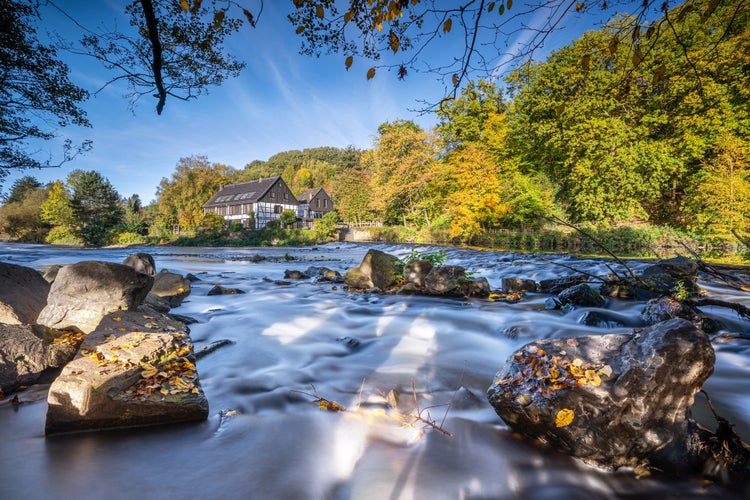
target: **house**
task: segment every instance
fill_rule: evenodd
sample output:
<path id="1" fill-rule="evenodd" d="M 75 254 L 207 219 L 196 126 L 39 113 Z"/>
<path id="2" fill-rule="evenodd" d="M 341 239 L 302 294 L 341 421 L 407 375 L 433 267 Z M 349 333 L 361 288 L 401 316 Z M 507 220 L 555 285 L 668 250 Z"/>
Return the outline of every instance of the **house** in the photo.
<path id="1" fill-rule="evenodd" d="M 274 177 L 224 186 L 203 206 L 204 214 L 213 212 L 223 216 L 228 223 L 239 222 L 246 228 L 257 229 L 264 228 L 271 220 L 281 220 L 281 215 L 284 210 L 292 210 L 297 214 L 299 204 L 292 192 L 279 175 Z"/>
<path id="2" fill-rule="evenodd" d="M 324 214 L 333 210 L 333 203 L 331 197 L 321 188 L 316 188 L 312 189 L 308 189 L 302 192 L 296 197 L 299 204 L 298 214 L 298 218 L 302 219 L 303 223 L 308 224 L 316 219 L 321 218 Z"/>

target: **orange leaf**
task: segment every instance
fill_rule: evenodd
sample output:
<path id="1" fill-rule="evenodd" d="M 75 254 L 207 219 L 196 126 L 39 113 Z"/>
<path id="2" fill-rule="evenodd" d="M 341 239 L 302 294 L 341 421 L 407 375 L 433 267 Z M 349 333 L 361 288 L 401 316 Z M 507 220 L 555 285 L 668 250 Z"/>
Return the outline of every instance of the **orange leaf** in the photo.
<path id="1" fill-rule="evenodd" d="M 443 25 L 443 32 L 446 33 L 450 32 L 450 31 L 452 27 L 452 18 L 451 20 L 450 18 L 446 20 Z"/>
<path id="2" fill-rule="evenodd" d="M 352 57 L 351 55 L 347 57 L 345 61 L 345 67 L 347 71 L 351 66 L 353 62 L 353 55 Z"/>
<path id="3" fill-rule="evenodd" d="M 375 75 L 376 70 L 375 70 L 374 66 L 367 71 L 367 80 L 368 80 L 372 79 Z"/>
<path id="4" fill-rule="evenodd" d="M 555 424 L 558 428 L 567 426 L 572 422 L 575 416 L 574 411 L 570 409 L 564 408 L 557 413 L 555 420 Z"/>
<path id="5" fill-rule="evenodd" d="M 323 6 L 321 4 L 317 4 L 316 7 L 316 15 L 319 19 L 323 19 L 325 14 Z"/>

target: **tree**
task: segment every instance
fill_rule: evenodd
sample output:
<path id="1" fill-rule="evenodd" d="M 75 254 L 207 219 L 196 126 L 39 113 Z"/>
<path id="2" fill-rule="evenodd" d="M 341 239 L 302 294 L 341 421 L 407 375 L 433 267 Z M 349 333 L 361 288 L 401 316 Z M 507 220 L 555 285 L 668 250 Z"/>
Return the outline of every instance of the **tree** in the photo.
<path id="1" fill-rule="evenodd" d="M 42 187 L 42 185 L 36 178 L 29 176 L 25 176 L 15 181 L 8 196 L 4 201 L 5 204 L 19 202 L 24 200 L 29 192 L 36 190 Z"/>
<path id="2" fill-rule="evenodd" d="M 347 70 L 354 66 L 356 60 L 368 60 L 362 71 L 368 79 L 374 78 L 378 69 L 394 71 L 399 79 L 407 78 L 409 71 L 434 73 L 445 86 L 444 100 L 425 103 L 428 109 L 439 109 L 443 101 L 455 98 L 465 82 L 474 79 L 493 79 L 509 65 L 526 63 L 543 47 L 550 35 L 572 18 L 586 16 L 597 21 L 607 21 L 616 9 L 626 9 L 631 22 L 620 26 L 617 37 L 638 39 L 643 21 L 654 19 L 670 7 L 668 2 L 653 0 L 634 2 L 611 0 L 549 0 L 526 3 L 503 0 L 499 2 L 468 0 L 449 2 L 437 0 L 352 0 L 346 2 L 294 0 L 295 10 L 287 17 L 302 40 L 301 54 L 313 55 L 334 52 L 343 54 L 343 65 Z M 697 12 L 701 18 L 709 18 L 721 3 L 717 0 L 689 0 L 684 4 Z M 741 20 L 729 19 L 727 26 L 741 26 Z M 631 67 L 639 67 L 640 60 L 632 59 Z M 653 34 L 657 39 L 662 32 Z M 684 17 L 673 22 L 681 23 Z"/>
<path id="3" fill-rule="evenodd" d="M 333 195 L 337 209 L 342 220 L 357 223 L 373 220 L 374 216 L 371 206 L 371 198 L 370 175 L 366 170 L 358 166 L 343 169 L 336 177 L 333 191 Z"/>
<path id="4" fill-rule="evenodd" d="M 40 207 L 42 220 L 54 226 L 61 226 L 67 228 L 71 228 L 74 223 L 74 217 L 70 201 L 70 194 L 65 185 L 62 181 L 55 181 L 51 186 L 48 191 L 47 197 Z"/>
<path id="5" fill-rule="evenodd" d="M 123 211 L 120 205 L 120 199 L 119 195 L 109 182 L 97 172 L 89 171 L 75 170 L 68 175 L 67 182 L 71 189 L 70 205 L 74 219 L 73 234 L 77 236 L 87 245 L 100 246 L 106 243 L 113 234 L 116 227 L 122 221 Z"/>
<path id="6" fill-rule="evenodd" d="M 163 178 L 157 189 L 157 209 L 161 227 L 177 224 L 184 230 L 196 230 L 203 218 L 203 212 L 202 205 L 208 201 L 219 189 L 224 184 L 228 184 L 235 172 L 233 168 L 222 164 L 210 163 L 206 156 L 193 156 L 180 159 L 170 179 Z"/>
<path id="7" fill-rule="evenodd" d="M 224 44 L 226 37 L 238 31 L 246 20 L 253 27 L 257 20 L 249 10 L 231 2 L 195 0 L 165 1 L 140 0 L 128 3 L 124 9 L 132 31 L 96 32 L 88 29 L 81 42 L 81 49 L 69 48 L 97 59 L 116 75 L 105 86 L 122 79 L 129 83 L 131 104 L 146 94 L 157 98 L 156 110 L 158 115 L 162 113 L 168 96 L 188 101 L 206 92 L 208 87 L 220 84 L 228 78 L 237 76 L 245 65 L 227 52 Z M 261 0 L 259 10 L 263 10 Z"/>
<path id="8" fill-rule="evenodd" d="M 281 212 L 281 221 L 284 226 L 288 228 L 292 226 L 296 222 L 297 216 L 296 211 L 289 209 L 287 209 Z"/>
<path id="9" fill-rule="evenodd" d="M 20 195 L 18 190 L 14 189 L 9 198 L 0 209 L 0 230 L 17 240 L 31 242 L 42 243 L 49 227 L 41 219 L 41 205 L 47 199 L 47 194 L 44 188 L 36 182 L 36 187 L 27 186 Z M 25 178 L 16 182 L 16 188 L 22 180 L 31 178 Z"/>
<path id="10" fill-rule="evenodd" d="M 0 186 L 11 169 L 24 169 L 56 166 L 70 160 L 78 154 L 90 148 L 90 141 L 75 147 L 69 140 L 64 143 L 62 157 L 57 160 L 40 158 L 30 151 L 39 151 L 38 141 L 52 141 L 55 137 L 54 126 L 90 126 L 85 111 L 79 106 L 88 96 L 88 92 L 70 82 L 68 67 L 58 59 L 55 49 L 40 42 L 33 23 L 38 13 L 35 3 L 10 0 L 0 0 L 0 24 L 3 28 L 0 38 Z"/>

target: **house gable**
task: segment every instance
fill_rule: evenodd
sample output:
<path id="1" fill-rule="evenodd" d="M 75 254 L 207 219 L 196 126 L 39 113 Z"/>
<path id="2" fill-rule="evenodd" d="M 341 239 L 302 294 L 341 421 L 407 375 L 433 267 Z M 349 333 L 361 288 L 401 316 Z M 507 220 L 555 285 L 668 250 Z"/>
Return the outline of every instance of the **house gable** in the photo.
<path id="1" fill-rule="evenodd" d="M 279 219 L 283 210 L 292 210 L 296 211 L 299 203 L 280 175 L 221 187 L 219 191 L 207 202 L 203 206 L 204 213 L 214 212 L 222 216 L 229 222 L 240 222 L 246 227 L 260 228 L 264 227 L 272 220 Z"/>

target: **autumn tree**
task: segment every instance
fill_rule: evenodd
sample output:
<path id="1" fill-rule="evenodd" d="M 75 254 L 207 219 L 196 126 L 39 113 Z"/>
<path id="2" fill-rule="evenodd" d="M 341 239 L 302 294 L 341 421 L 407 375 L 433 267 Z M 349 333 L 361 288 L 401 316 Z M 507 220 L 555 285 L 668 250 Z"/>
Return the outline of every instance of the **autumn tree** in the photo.
<path id="1" fill-rule="evenodd" d="M 358 166 L 343 169 L 336 177 L 334 183 L 333 192 L 334 202 L 341 219 L 347 222 L 359 223 L 374 220 L 375 216 L 371 207 L 371 200 L 370 175 L 365 169 Z"/>
<path id="2" fill-rule="evenodd" d="M 184 230 L 192 231 L 199 227 L 204 214 L 202 206 L 220 189 L 221 185 L 230 183 L 230 179 L 235 171 L 231 166 L 215 163 L 210 163 L 206 156 L 192 156 L 179 159 L 174 172 L 169 179 L 163 177 L 157 189 L 157 199 L 156 203 L 159 216 L 157 225 L 165 228 L 174 225 L 178 225 Z"/>
<path id="3" fill-rule="evenodd" d="M 13 186 L 9 195 L 0 208 L 0 230 L 16 240 L 30 242 L 42 243 L 49 226 L 43 222 L 41 216 L 41 206 L 47 197 L 47 193 L 43 186 L 34 177 L 26 176 L 16 181 Z"/>
<path id="4" fill-rule="evenodd" d="M 398 120 L 380 125 L 374 149 L 366 152 L 362 158 L 362 167 L 369 171 L 372 191 L 371 206 L 385 223 L 417 224 L 419 226 L 429 226 L 433 217 L 438 213 L 439 209 L 433 205 L 428 190 L 431 184 L 432 166 L 438 154 L 431 136 L 412 121 L 406 120 Z"/>

